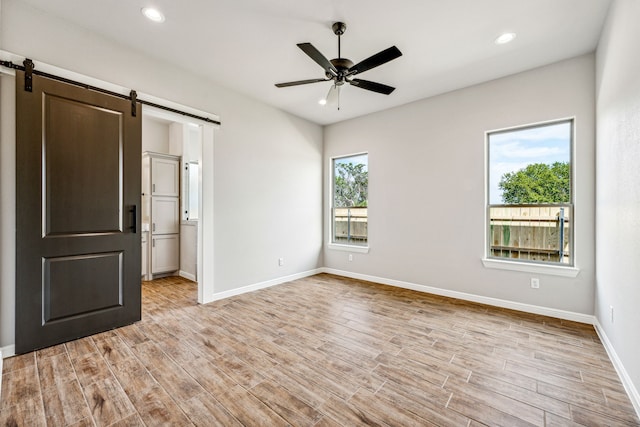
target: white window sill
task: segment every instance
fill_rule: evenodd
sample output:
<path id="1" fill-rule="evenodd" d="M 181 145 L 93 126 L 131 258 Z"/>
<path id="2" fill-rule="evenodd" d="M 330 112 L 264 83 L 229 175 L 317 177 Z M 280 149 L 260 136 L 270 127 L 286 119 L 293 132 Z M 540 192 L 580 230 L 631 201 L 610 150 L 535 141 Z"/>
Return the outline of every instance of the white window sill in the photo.
<path id="1" fill-rule="evenodd" d="M 533 273 L 551 275 L 575 278 L 580 271 L 579 268 L 567 266 L 559 266 L 540 264 L 511 261 L 505 261 L 494 259 L 488 259 L 482 259 L 483 266 L 487 268 L 507 270 Z"/>
<path id="2" fill-rule="evenodd" d="M 368 253 L 369 251 L 369 247 L 367 246 L 344 245 L 343 244 L 328 243 L 327 246 L 329 249 L 343 251 L 358 253 Z"/>

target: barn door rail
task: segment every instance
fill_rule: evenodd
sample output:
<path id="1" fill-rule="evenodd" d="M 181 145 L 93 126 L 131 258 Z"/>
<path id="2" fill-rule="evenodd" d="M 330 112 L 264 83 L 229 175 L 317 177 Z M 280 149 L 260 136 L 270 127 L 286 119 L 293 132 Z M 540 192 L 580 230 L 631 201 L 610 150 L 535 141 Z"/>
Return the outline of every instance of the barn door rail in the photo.
<path id="1" fill-rule="evenodd" d="M 131 90 L 128 96 L 102 88 L 48 73 L 35 69 L 35 65 L 31 59 L 27 58 L 23 61 L 23 65 L 16 64 L 11 61 L 0 60 L 0 65 L 4 67 L 25 72 L 25 91 L 31 92 L 33 87 L 33 80 L 32 75 L 36 75 L 59 81 L 86 89 L 132 101 L 132 108 L 131 112 L 134 117 L 137 115 L 137 103 L 150 106 L 156 108 L 214 124 L 221 125 L 220 121 L 187 112 L 177 109 L 141 99 L 138 98 L 136 90 Z"/>

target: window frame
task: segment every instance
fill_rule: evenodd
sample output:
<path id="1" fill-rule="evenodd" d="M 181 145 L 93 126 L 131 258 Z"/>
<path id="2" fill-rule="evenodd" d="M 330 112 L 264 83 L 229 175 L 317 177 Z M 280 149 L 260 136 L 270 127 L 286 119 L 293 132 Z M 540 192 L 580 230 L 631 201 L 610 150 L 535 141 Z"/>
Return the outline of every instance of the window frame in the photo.
<path id="1" fill-rule="evenodd" d="M 370 238 L 369 228 L 367 223 L 367 238 L 366 245 L 357 245 L 345 243 L 338 243 L 334 241 L 335 233 L 334 224 L 335 226 L 334 216 L 335 192 L 335 178 L 334 174 L 335 170 L 334 162 L 339 159 L 343 159 L 351 157 L 363 156 L 367 156 L 367 173 L 369 170 L 369 151 L 362 151 L 349 154 L 339 155 L 329 157 L 328 167 L 329 171 L 328 175 L 329 179 L 328 192 L 329 199 L 328 204 L 328 216 L 329 224 L 327 228 L 328 230 L 328 240 L 327 247 L 333 250 L 346 251 L 356 253 L 368 253 L 370 248 L 369 244 Z M 369 197 L 367 198 L 367 209 L 369 209 Z M 367 213 L 367 222 L 368 222 L 369 217 Z M 368 196 L 368 189 L 367 187 L 367 196 Z"/>
<path id="2" fill-rule="evenodd" d="M 528 272 L 570 277 L 576 277 L 579 272 L 576 262 L 577 258 L 576 249 L 576 238 L 575 234 L 576 226 L 576 186 L 575 171 L 576 117 L 566 117 L 557 119 L 485 131 L 485 217 L 484 221 L 485 227 L 485 238 L 483 264 L 486 268 L 490 268 Z M 499 257 L 491 255 L 491 217 L 490 212 L 492 207 L 504 206 L 509 204 L 491 204 L 490 198 L 491 182 L 490 178 L 491 168 L 490 137 L 493 135 L 557 125 L 564 123 L 570 123 L 570 140 L 569 144 L 570 158 L 569 162 L 570 184 L 570 201 L 566 203 L 560 203 L 556 205 L 569 206 L 571 210 L 570 215 L 570 226 L 569 246 L 570 256 L 569 263 L 565 264 L 558 262 Z"/>

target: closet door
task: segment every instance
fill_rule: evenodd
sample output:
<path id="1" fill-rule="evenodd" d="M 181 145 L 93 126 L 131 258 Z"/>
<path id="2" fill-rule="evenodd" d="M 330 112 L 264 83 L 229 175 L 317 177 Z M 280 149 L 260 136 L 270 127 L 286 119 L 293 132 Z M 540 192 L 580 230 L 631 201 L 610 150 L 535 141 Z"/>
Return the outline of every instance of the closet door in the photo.
<path id="1" fill-rule="evenodd" d="M 16 187 L 16 353 L 23 353 L 133 323 L 141 318 L 141 257 L 140 222 L 137 216 L 141 190 L 141 117 L 132 117 L 130 101 L 33 75 L 33 92 L 24 91 L 24 72 L 16 72 L 16 160 L 17 164 Z"/>
<path id="2" fill-rule="evenodd" d="M 180 193 L 179 182 L 180 164 L 178 160 L 158 158 L 152 158 L 151 171 L 152 169 L 151 180 L 152 187 L 151 191 L 153 196 L 162 196 L 179 197 Z"/>
<path id="3" fill-rule="evenodd" d="M 179 217 L 180 213 L 179 208 L 179 199 L 175 197 L 153 197 L 152 204 L 152 234 L 168 234 L 179 233 Z"/>
<path id="4" fill-rule="evenodd" d="M 152 236 L 152 274 L 169 272 L 179 270 L 179 235 L 175 234 L 171 234 L 167 235 Z"/>

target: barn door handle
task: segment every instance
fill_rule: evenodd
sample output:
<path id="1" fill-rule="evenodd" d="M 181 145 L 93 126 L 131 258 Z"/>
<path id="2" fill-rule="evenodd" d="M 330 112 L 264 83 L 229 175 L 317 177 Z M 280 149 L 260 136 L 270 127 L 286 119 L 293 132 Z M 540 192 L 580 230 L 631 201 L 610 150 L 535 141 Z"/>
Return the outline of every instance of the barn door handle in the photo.
<path id="1" fill-rule="evenodd" d="M 131 209 L 132 217 L 133 220 L 131 228 L 133 234 L 137 233 L 137 205 L 133 205 Z"/>

